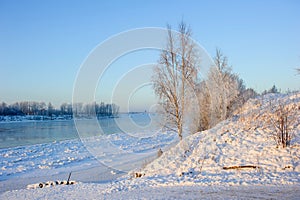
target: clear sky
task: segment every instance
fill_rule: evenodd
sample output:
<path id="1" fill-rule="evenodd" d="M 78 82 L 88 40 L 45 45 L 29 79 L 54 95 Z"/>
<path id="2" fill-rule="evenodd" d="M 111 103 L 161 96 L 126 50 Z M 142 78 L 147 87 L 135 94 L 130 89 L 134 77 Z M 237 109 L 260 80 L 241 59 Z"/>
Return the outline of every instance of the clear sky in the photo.
<path id="1" fill-rule="evenodd" d="M 71 102 L 73 86 L 76 76 L 81 64 L 91 51 L 100 43 L 111 36 L 130 29 L 146 27 L 166 27 L 167 22 L 174 27 L 182 19 L 190 25 L 193 31 L 193 36 L 213 57 L 216 47 L 219 47 L 228 58 L 233 70 L 243 78 L 248 86 L 260 91 L 270 88 L 274 84 L 283 91 L 299 89 L 300 77 L 296 75 L 295 67 L 300 67 L 300 1 L 296 0 L 263 0 L 235 1 L 210 0 L 206 1 L 197 0 L 143 1 L 122 0 L 92 1 L 57 0 L 47 1 L 34 1 L 0 0 L 0 100 L 9 103 L 24 100 L 52 102 L 57 106 L 64 102 Z M 124 65 L 135 66 L 149 62 L 155 62 L 158 58 L 151 51 L 148 56 L 144 55 L 140 63 L 131 61 L 136 57 L 120 59 L 111 71 L 109 76 L 118 76 L 118 68 Z M 140 94 L 135 105 L 141 105 L 150 99 L 146 94 Z M 100 91 L 97 100 L 105 100 L 106 91 Z M 152 98 L 154 94 L 148 94 Z"/>

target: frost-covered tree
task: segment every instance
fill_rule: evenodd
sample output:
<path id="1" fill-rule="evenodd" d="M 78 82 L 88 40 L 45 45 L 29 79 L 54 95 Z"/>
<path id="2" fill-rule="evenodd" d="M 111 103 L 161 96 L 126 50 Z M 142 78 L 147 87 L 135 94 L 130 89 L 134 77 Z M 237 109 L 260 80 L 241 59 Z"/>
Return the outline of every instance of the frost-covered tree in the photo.
<path id="1" fill-rule="evenodd" d="M 200 84 L 199 85 L 198 94 L 200 109 L 200 123 L 198 127 L 199 130 L 204 130 L 212 127 L 221 121 L 226 119 L 231 114 L 235 104 L 240 94 L 242 94 L 245 89 L 245 87 L 243 83 L 236 74 L 233 73 L 231 68 L 228 64 L 227 57 L 223 55 L 221 51 L 217 48 L 215 59 L 214 57 L 215 66 L 211 67 L 207 79 Z"/>
<path id="2" fill-rule="evenodd" d="M 227 57 L 223 55 L 221 51 L 218 48 L 216 51 L 216 55 L 214 59 L 215 63 L 215 66 L 211 68 L 208 78 L 207 82 L 210 94 L 212 95 L 210 109 L 211 107 L 210 122 L 210 126 L 213 126 L 219 122 L 226 119 L 229 115 L 228 111 L 230 107 L 235 100 L 238 96 L 239 92 L 239 87 L 238 76 L 232 72 L 232 70 L 227 61 Z"/>
<path id="3" fill-rule="evenodd" d="M 237 110 L 243 106 L 245 102 L 249 100 L 250 98 L 254 98 L 258 95 L 256 91 L 254 89 L 250 88 L 246 88 L 246 87 L 243 80 L 237 76 L 237 80 L 238 86 L 237 90 L 238 94 L 236 98 L 232 100 L 228 106 L 227 113 L 227 117 L 231 117 Z"/>
<path id="4" fill-rule="evenodd" d="M 153 81 L 155 94 L 159 97 L 162 108 L 166 121 L 165 126 L 170 129 L 176 130 L 180 139 L 182 139 L 183 124 L 185 119 L 185 113 L 187 108 L 188 100 L 191 99 L 189 89 L 194 87 L 197 77 L 197 68 L 196 66 L 198 57 L 197 57 L 193 43 L 190 38 L 191 36 L 191 30 L 184 22 L 180 22 L 178 30 L 179 34 L 175 34 L 168 25 L 168 33 L 166 49 L 161 52 L 159 62 L 154 71 Z"/>
<path id="5" fill-rule="evenodd" d="M 202 81 L 197 87 L 197 94 L 199 102 L 199 110 L 198 115 L 199 113 L 199 118 L 198 122 L 194 123 L 193 130 L 193 132 L 201 131 L 205 130 L 209 128 L 211 123 L 211 117 L 210 119 L 211 110 L 210 108 L 212 95 L 211 95 L 208 87 L 205 81 Z"/>

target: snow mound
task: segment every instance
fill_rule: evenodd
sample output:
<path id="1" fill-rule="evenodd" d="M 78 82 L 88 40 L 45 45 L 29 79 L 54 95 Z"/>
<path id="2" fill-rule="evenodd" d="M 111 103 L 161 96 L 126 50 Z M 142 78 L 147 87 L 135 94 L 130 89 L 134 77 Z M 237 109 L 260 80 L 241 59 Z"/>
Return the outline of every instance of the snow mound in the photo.
<path id="1" fill-rule="evenodd" d="M 149 164 L 143 169 L 134 171 L 107 190 L 112 191 L 116 191 L 131 188 L 139 188 L 145 186 L 150 186 L 199 185 L 203 186 L 214 185 L 266 185 L 298 184 L 300 181 L 300 145 L 299 141 L 300 129 L 300 93 L 288 94 L 271 94 L 248 101 L 233 117 L 220 123 L 212 129 L 191 135 L 164 153 L 158 158 Z M 292 108 L 293 122 L 290 131 L 293 137 L 290 146 L 286 148 L 277 145 L 274 139 L 274 133 L 275 129 L 266 119 L 271 117 L 272 110 L 270 109 L 283 104 L 288 108 Z M 134 178 L 135 174 L 139 174 L 142 178 Z"/>

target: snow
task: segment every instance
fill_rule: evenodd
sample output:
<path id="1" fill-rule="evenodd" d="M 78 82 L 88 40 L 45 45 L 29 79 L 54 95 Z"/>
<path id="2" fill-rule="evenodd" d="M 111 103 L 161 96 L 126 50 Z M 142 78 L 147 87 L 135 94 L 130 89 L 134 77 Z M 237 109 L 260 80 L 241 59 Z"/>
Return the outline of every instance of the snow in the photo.
<path id="1" fill-rule="evenodd" d="M 274 185 L 281 184 L 297 184 L 300 180 L 300 147 L 299 143 L 300 123 L 300 111 L 297 107 L 297 119 L 295 126 L 295 135 L 291 147 L 287 148 L 277 147 L 272 137 L 271 129 L 264 127 L 264 121 L 253 121 L 252 118 L 254 112 L 267 112 L 260 108 L 254 109 L 254 105 L 262 99 L 257 99 L 249 102 L 243 107 L 241 112 L 230 119 L 220 123 L 212 129 L 199 133 L 190 136 L 166 152 L 159 158 L 138 172 L 145 175 L 144 179 L 152 180 L 156 183 L 165 185 L 172 184 L 180 185 L 181 184 L 216 185 L 237 185 L 270 184 Z M 287 105 L 295 103 L 300 106 L 300 95 L 299 93 L 292 96 L 283 94 L 280 98 Z M 257 166 L 253 169 L 223 170 L 223 167 L 238 166 L 244 166 L 246 165 Z M 270 95 L 264 97 L 264 104 L 268 104 L 268 102 L 276 97 Z M 267 109 L 266 105 L 263 109 Z"/>
<path id="2" fill-rule="evenodd" d="M 127 134 L 117 133 L 119 134 L 104 135 L 86 138 L 48 143 L 2 149 L 0 149 L 0 192 L 13 189 L 19 189 L 26 188 L 27 185 L 47 181 L 66 180 L 69 173 L 72 172 L 72 178 L 84 182 L 106 182 L 125 174 L 122 170 L 118 170 L 118 166 L 125 166 L 130 169 L 136 166 L 144 164 L 144 158 L 151 159 L 156 153 L 157 149 L 162 148 L 176 141 L 176 134 L 169 134 L 165 133 L 159 134 L 154 134 L 150 137 L 143 138 L 133 137 Z M 115 149 L 108 149 L 106 143 L 114 145 Z M 117 146 L 119 151 L 114 151 Z M 94 154 L 89 151 L 99 152 Z"/>
<path id="3" fill-rule="evenodd" d="M 89 162 L 95 159 L 92 156 L 84 147 L 79 140 L 72 140 L 68 141 L 64 141 L 45 144 L 39 144 L 35 145 L 18 147 L 6 149 L 0 149 L 0 154 L 2 158 L 0 164 L 1 171 L 0 172 L 1 177 L 0 180 L 4 180 L 10 177 L 38 170 L 39 169 L 54 169 L 63 166 L 75 164 L 79 162 Z"/>
<path id="4" fill-rule="evenodd" d="M 169 199 L 298 199 L 300 192 L 300 188 L 295 186 L 240 186 L 226 187 L 218 186 L 214 187 L 186 186 L 167 186 L 159 187 L 147 186 L 140 189 L 136 189 L 124 190 L 113 193 L 105 193 L 106 186 L 102 184 L 90 184 L 80 184 L 68 186 L 57 186 L 57 187 L 29 190 L 10 191 L 2 194 L 1 199 L 25 199 L 23 200 L 32 199 L 78 199 L 82 200 L 99 199 Z"/>
<path id="5" fill-rule="evenodd" d="M 162 147 L 164 153 L 158 158 L 125 174 L 113 169 L 104 172 L 104 176 L 114 176 L 115 180 L 106 177 L 107 182 L 94 180 L 100 177 L 96 172 L 100 164 L 75 140 L 71 141 L 37 145 L 1 150 L 0 152 L 2 159 L 0 168 L 1 178 L 0 186 L 14 179 L 9 176 L 29 177 L 27 184 L 37 183 L 39 176 L 32 176 L 32 173 L 51 172 L 53 176 L 46 176 L 46 178 L 60 177 L 64 174 L 66 180 L 66 168 L 75 170 L 78 176 L 71 177 L 79 183 L 72 185 L 61 185 L 39 189 L 6 188 L 10 190 L 1 194 L 0 199 L 46 199 L 50 198 L 59 199 L 200 199 L 237 199 L 244 198 L 249 199 L 253 198 L 266 199 L 297 199 L 300 195 L 300 99 L 300 92 L 287 95 L 271 94 L 250 100 L 231 118 L 220 123 L 212 129 L 190 135 L 180 142 L 168 149 L 168 145 L 173 143 L 175 135 L 163 134 L 154 135 L 154 138 L 145 138 L 139 139 L 119 134 L 108 135 L 109 139 L 115 145 L 121 147 L 122 153 L 109 151 L 105 153 L 101 152 L 95 157 L 103 163 L 105 159 L 113 161 L 116 156 L 121 164 L 128 162 L 128 155 L 148 152 L 153 153 L 158 148 Z M 290 147 L 284 148 L 277 145 L 272 136 L 274 131 L 267 121 L 271 101 L 275 104 L 280 102 L 289 107 L 296 105 L 294 112 L 295 118 L 292 128 L 293 138 Z M 103 139 L 92 138 L 88 143 L 91 147 L 96 148 Z M 241 169 L 223 169 L 236 166 L 251 166 Z M 91 181 L 85 181 L 92 176 L 97 176 Z M 65 173 L 53 173 L 53 169 Z M 136 178 L 134 174 L 138 174 L 142 177 Z M 135 165 L 138 161 L 132 161 Z"/>

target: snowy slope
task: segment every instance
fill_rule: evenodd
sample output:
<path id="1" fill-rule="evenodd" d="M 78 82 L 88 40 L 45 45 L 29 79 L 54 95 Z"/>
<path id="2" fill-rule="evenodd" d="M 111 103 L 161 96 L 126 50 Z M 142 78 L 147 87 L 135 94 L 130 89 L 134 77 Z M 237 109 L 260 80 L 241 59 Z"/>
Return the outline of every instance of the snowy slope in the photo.
<path id="1" fill-rule="evenodd" d="M 264 183 L 274 184 L 299 183 L 300 179 L 300 145 L 299 141 L 300 129 L 300 92 L 292 95 L 270 95 L 250 101 L 241 109 L 239 114 L 230 119 L 218 124 L 217 126 L 209 130 L 192 135 L 183 141 L 142 170 L 141 173 L 148 177 L 159 175 L 187 176 L 192 177 L 191 181 L 203 183 L 218 184 L 228 183 L 233 184 L 266 184 Z M 295 120 L 292 127 L 294 137 L 293 138 L 291 147 L 286 148 L 278 147 L 273 138 L 274 131 L 270 125 L 264 121 L 269 109 L 269 103 L 276 100 L 277 103 L 279 99 L 287 106 L 297 105 L 295 114 L 293 113 Z M 257 166 L 257 168 L 250 169 L 230 170 L 224 170 L 223 167 L 238 166 L 247 166 L 245 165 Z"/>
<path id="2" fill-rule="evenodd" d="M 153 162 L 149 164 L 143 169 L 131 172 L 130 176 L 137 172 L 143 177 L 129 180 L 127 179 L 121 180 L 115 187 L 111 187 L 109 191 L 114 191 L 130 187 L 135 188 L 143 187 L 146 185 L 158 186 L 183 185 L 198 185 L 202 186 L 215 185 L 265 185 L 300 184 L 300 144 L 299 140 L 300 130 L 300 93 L 286 95 L 272 94 L 249 101 L 239 111 L 235 116 L 230 119 L 220 123 L 210 130 L 194 134 L 179 143 Z M 273 137 L 274 130 L 266 120 L 270 105 L 275 105 L 280 102 L 289 107 L 296 107 L 293 114 L 295 119 L 292 125 L 293 138 L 291 147 L 286 148 L 278 147 Z M 256 168 L 231 169 L 222 169 L 225 167 L 233 167 L 236 166 L 252 166 Z"/>

